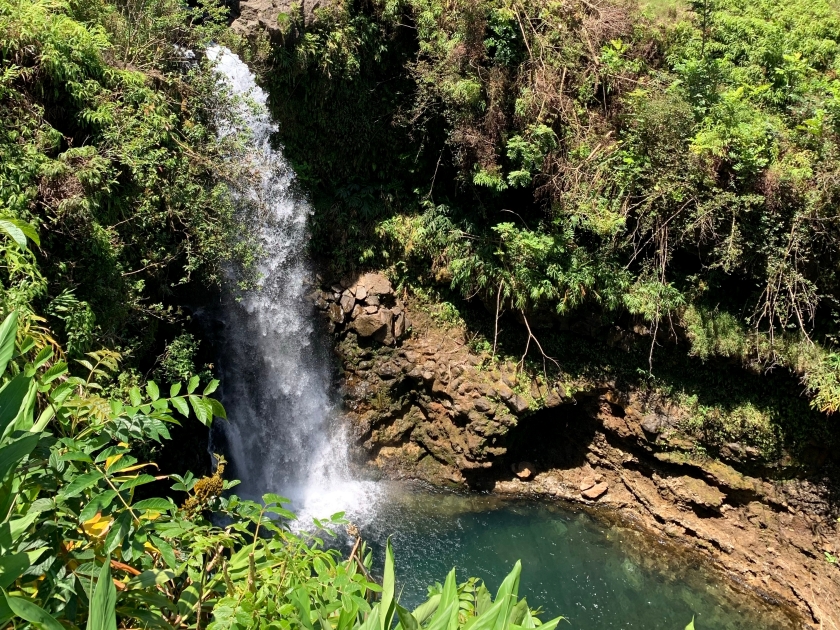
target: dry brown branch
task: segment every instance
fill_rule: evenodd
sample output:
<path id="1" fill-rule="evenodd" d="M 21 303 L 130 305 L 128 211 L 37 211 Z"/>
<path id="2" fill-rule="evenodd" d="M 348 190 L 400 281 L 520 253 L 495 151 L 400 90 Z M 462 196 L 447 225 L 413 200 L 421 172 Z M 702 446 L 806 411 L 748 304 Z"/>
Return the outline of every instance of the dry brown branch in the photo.
<path id="1" fill-rule="evenodd" d="M 538 347 L 543 359 L 543 372 L 545 377 L 547 378 L 546 360 L 549 360 L 554 363 L 558 370 L 560 369 L 560 365 L 555 358 L 548 356 L 543 349 L 539 341 L 532 331 L 524 310 L 520 309 L 520 313 L 524 322 L 528 333 L 528 337 L 525 350 L 518 364 L 520 368 L 524 368 L 524 363 L 530 348 L 530 343 L 532 339 Z"/>

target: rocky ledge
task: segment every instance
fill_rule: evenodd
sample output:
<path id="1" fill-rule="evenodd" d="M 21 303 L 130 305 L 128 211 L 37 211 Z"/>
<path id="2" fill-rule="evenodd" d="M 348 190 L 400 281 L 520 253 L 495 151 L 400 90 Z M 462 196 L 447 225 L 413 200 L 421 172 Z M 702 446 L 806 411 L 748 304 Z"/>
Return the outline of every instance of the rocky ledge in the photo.
<path id="1" fill-rule="evenodd" d="M 573 402 L 559 382 L 549 385 L 537 378 L 526 386 L 515 366 L 505 365 L 488 369 L 486 358 L 471 354 L 460 335 L 437 334 L 428 315 L 419 310 L 409 319 L 404 301 L 394 294 L 389 281 L 380 274 L 367 274 L 356 280 L 339 283 L 317 292 L 312 299 L 323 314 L 329 331 L 338 337 L 337 351 L 344 366 L 344 390 L 348 416 L 361 443 L 371 454 L 374 465 L 395 475 L 417 478 L 439 484 L 462 485 L 476 479 L 472 472 L 490 470 L 507 451 L 504 438 L 521 419 L 539 408 L 550 408 Z"/>
<path id="2" fill-rule="evenodd" d="M 311 296 L 334 337 L 341 373 L 347 415 L 370 464 L 390 477 L 419 479 L 440 485 L 463 487 L 516 496 L 528 495 L 606 508 L 626 522 L 672 542 L 694 548 L 743 587 L 793 610 L 792 627 L 840 628 L 840 569 L 826 559 L 840 555 L 837 521 L 832 516 L 827 490 L 804 480 L 771 481 L 742 471 L 760 469 L 755 462 L 757 454 L 735 443 L 726 448 L 727 462 L 701 456 L 696 444 L 679 430 L 682 412 L 666 400 L 649 398 L 609 383 L 592 384 L 570 396 L 570 384 L 546 381 L 543 375 L 527 376 L 514 365 L 471 352 L 463 329 L 441 325 L 421 308 L 412 308 L 407 295 L 397 296 L 386 276 L 374 273 L 324 286 Z"/>

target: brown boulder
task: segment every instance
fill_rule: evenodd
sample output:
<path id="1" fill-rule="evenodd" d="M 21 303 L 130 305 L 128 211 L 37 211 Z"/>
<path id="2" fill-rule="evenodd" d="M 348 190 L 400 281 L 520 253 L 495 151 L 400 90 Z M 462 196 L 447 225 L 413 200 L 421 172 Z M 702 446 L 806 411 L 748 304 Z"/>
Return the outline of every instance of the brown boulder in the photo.
<path id="1" fill-rule="evenodd" d="M 398 339 L 404 337 L 406 330 L 406 317 L 404 312 L 400 312 L 397 316 L 394 322 L 394 337 Z"/>
<path id="2" fill-rule="evenodd" d="M 529 407 L 528 402 L 520 396 L 515 394 L 511 398 L 506 401 L 509 408 L 515 413 L 519 414 L 525 412 Z"/>
<path id="3" fill-rule="evenodd" d="M 345 291 L 342 295 L 340 300 L 340 304 L 342 309 L 344 313 L 348 314 L 352 312 L 355 305 L 355 298 L 349 291 Z"/>
<path id="4" fill-rule="evenodd" d="M 393 320 L 393 313 L 388 309 L 380 308 L 376 316 L 377 316 L 384 327 L 373 336 L 378 341 L 386 345 L 394 345 L 394 338 L 392 332 L 393 328 L 392 324 Z"/>
<path id="5" fill-rule="evenodd" d="M 563 401 L 560 395 L 556 391 L 552 391 L 545 397 L 544 402 L 544 406 L 547 408 L 553 408 L 561 405 Z"/>
<path id="6" fill-rule="evenodd" d="M 481 397 L 474 401 L 473 405 L 476 410 L 480 412 L 487 412 L 491 410 L 492 406 L 490 402 L 485 398 Z"/>
<path id="7" fill-rule="evenodd" d="M 384 295 L 391 294 L 393 291 L 389 280 L 381 273 L 369 273 L 362 276 L 358 281 L 358 285 L 365 287 L 367 294 L 376 295 Z"/>
<path id="8" fill-rule="evenodd" d="M 366 315 L 361 315 L 354 320 L 351 326 L 357 333 L 361 337 L 371 337 L 385 330 L 385 325 L 380 319 L 378 314 Z"/>
<path id="9" fill-rule="evenodd" d="M 596 500 L 606 493 L 609 488 L 608 484 L 605 482 L 601 482 L 588 489 L 581 492 L 581 496 L 586 499 L 591 500 Z"/>
<path id="10" fill-rule="evenodd" d="M 494 387 L 500 398 L 505 401 L 509 400 L 514 396 L 514 392 L 504 383 L 500 381 L 496 383 Z"/>
<path id="11" fill-rule="evenodd" d="M 329 304 L 328 313 L 329 318 L 333 323 L 337 324 L 341 324 L 344 320 L 344 312 L 342 308 L 337 303 L 333 302 Z"/>
<path id="12" fill-rule="evenodd" d="M 596 481 L 593 476 L 590 475 L 585 477 L 580 481 L 579 488 L 582 492 L 589 489 L 596 485 Z"/>

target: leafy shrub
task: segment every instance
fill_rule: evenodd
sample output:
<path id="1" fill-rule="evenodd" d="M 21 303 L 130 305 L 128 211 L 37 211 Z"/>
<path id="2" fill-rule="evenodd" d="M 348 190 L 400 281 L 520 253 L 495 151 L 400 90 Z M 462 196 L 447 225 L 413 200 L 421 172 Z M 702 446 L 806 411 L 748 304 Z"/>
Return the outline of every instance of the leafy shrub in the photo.
<path id="1" fill-rule="evenodd" d="M 503 581 L 494 603 L 485 586 L 473 579 L 458 587 L 452 570 L 440 591 L 410 614 L 395 600 L 394 559 L 389 541 L 382 587 L 370 579 L 371 555 L 358 543 L 347 561 L 312 535 L 293 535 L 279 519 L 294 518 L 282 505 L 289 500 L 268 493 L 261 504 L 224 494 L 237 483 L 223 480 L 224 459 L 212 477 L 174 476 L 173 491 L 188 494 L 180 508 L 171 498 L 134 499 L 138 489 L 168 478 L 154 475 L 155 463 L 140 463 L 132 454 L 132 447 L 168 438 L 167 424 L 175 422 L 174 413 L 210 424 L 214 416 L 225 418 L 224 408 L 210 396 L 218 383 L 213 380 L 198 394 L 198 377 L 173 385 L 164 397 L 155 381 L 128 391 L 128 400 L 102 397 L 102 386 L 119 369 L 115 353 L 99 352 L 80 362 L 89 372 L 87 379 L 69 376 L 67 363 L 57 359 L 51 346 L 40 347 L 32 337 L 18 335 L 17 314 L 12 312 L 0 326 L 0 410 L 0 500 L 5 507 L 0 542 L 0 620 L 48 630 L 87 623 L 87 628 L 116 627 L 117 622 L 155 627 L 261 628 L 267 627 L 311 629 L 318 623 L 340 630 L 390 630 L 397 619 L 402 628 L 437 630 L 471 627 L 534 628 L 539 622 L 524 600 L 517 599 L 520 565 Z M 347 523 L 338 515 L 315 525 L 324 530 Z M 212 525 L 211 512 L 228 524 Z M 560 618 L 544 624 L 547 630 L 555 628 Z"/>
<path id="2" fill-rule="evenodd" d="M 619 322 L 631 315 L 655 335 L 688 338 L 695 357 L 736 356 L 747 368 L 783 366 L 802 379 L 817 409 L 837 411 L 840 376 L 833 366 L 838 330 L 838 168 L 837 81 L 840 17 L 829 1 L 776 3 L 769 0 L 696 2 L 691 12 L 674 12 L 671 20 L 654 22 L 625 3 L 529 0 L 514 7 L 497 2 L 410 0 L 406 2 L 335 7 L 309 31 L 306 45 L 290 38 L 267 70 L 282 120 L 300 103 L 294 91 L 304 76 L 329 88 L 341 104 L 380 84 L 393 84 L 352 128 L 334 117 L 336 100 L 306 100 L 307 142 L 342 128 L 341 143 L 357 149 L 380 137 L 375 151 L 359 150 L 353 159 L 389 164 L 387 175 L 344 171 L 351 161 L 312 151 L 296 140 L 298 126 L 290 124 L 287 147 L 317 193 L 315 252 L 342 251 L 337 266 L 390 265 L 413 283 L 446 282 L 467 298 L 535 319 L 554 313 Z M 389 191 L 386 202 L 374 192 L 367 206 L 351 206 L 330 193 L 330 187 L 351 177 L 356 190 Z M 314 62 L 331 60 L 330 33 L 355 55 L 358 65 L 333 65 L 342 79 L 330 81 L 332 69 Z M 369 125 L 389 121 L 387 141 Z M 715 313 L 715 323 L 700 323 L 700 313 Z M 366 236 L 372 223 L 379 225 L 375 243 Z"/>
<path id="3" fill-rule="evenodd" d="M 100 0 L 76 0 L 69 2 L 1 0 L 0 11 L 0 113 L 5 121 L 0 136 L 0 214 L 9 222 L 30 222 L 43 236 L 34 255 L 11 239 L 7 244 L 2 294 L 7 310 L 18 309 L 24 319 L 34 312 L 45 313 L 74 357 L 100 344 L 121 347 L 140 357 L 153 346 L 157 321 L 178 318 L 176 293 L 181 286 L 196 279 L 207 284 L 219 283 L 222 265 L 247 258 L 247 246 L 240 239 L 226 182 L 239 178 L 235 159 L 238 139 L 217 140 L 213 113 L 225 100 L 207 66 L 186 53 L 222 33 L 224 10 L 214 3 L 201 3 L 194 10 L 177 0 L 133 0 L 117 3 Z"/>

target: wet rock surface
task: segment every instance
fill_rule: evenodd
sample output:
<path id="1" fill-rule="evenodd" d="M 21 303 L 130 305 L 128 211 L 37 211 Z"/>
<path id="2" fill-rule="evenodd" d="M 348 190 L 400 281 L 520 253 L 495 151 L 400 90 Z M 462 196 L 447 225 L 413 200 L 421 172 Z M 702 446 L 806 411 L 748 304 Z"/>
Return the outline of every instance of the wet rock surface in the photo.
<path id="1" fill-rule="evenodd" d="M 610 382 L 568 396 L 567 384 L 524 375 L 516 366 L 470 352 L 463 330 L 441 327 L 420 308 L 412 309 L 406 296 L 397 296 L 384 275 L 369 274 L 319 289 L 311 299 L 323 315 L 325 327 L 334 334 L 347 415 L 360 445 L 368 453 L 368 463 L 391 477 L 418 479 L 440 485 L 471 488 L 511 496 L 529 496 L 561 500 L 610 510 L 626 523 L 698 552 L 743 587 L 797 611 L 803 628 L 840 628 L 840 570 L 825 557 L 840 555 L 840 534 L 824 488 L 808 480 L 773 481 L 736 470 L 745 450 L 735 443 L 726 449 L 740 456 L 727 463 L 700 454 L 692 441 L 678 431 L 681 411 L 663 400 L 647 400 Z M 349 313 L 341 302 L 348 293 L 354 301 Z M 336 317 L 336 303 L 344 318 Z"/>

